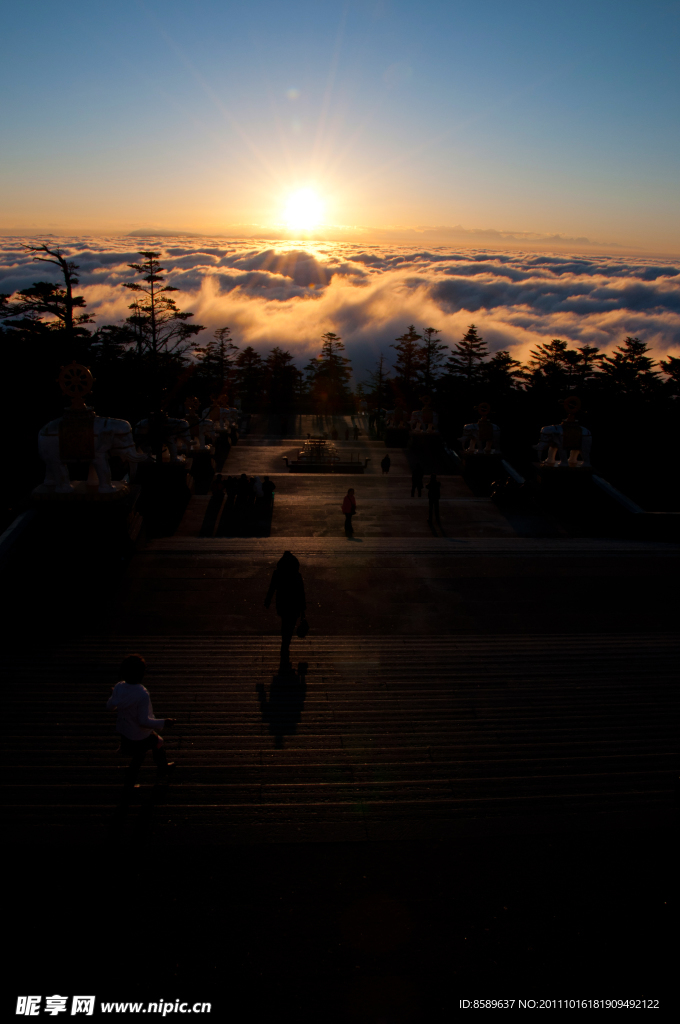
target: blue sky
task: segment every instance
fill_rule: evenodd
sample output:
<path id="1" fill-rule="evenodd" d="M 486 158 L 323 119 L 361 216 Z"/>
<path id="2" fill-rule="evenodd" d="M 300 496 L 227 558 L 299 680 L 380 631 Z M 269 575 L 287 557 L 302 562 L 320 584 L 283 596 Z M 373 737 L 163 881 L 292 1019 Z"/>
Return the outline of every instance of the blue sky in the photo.
<path id="1" fill-rule="evenodd" d="M 219 233 L 264 232 L 280 223 L 287 194 L 302 186 L 313 187 L 324 202 L 327 237 L 395 240 L 418 228 L 437 229 L 442 242 L 485 229 L 579 239 L 662 252 L 680 251 L 678 83 L 680 4 L 651 0 L 596 0 L 549 3 L 530 0 L 457 2 L 280 3 L 170 2 L 119 0 L 115 3 L 23 0 L 3 13 L 2 136 L 0 230 L 130 231 L 141 228 Z"/>

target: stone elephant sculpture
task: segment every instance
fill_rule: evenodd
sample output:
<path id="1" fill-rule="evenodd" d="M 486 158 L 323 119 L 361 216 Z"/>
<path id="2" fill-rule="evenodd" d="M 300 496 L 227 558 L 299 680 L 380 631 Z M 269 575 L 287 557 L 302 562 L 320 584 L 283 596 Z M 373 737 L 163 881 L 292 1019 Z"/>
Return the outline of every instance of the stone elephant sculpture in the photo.
<path id="1" fill-rule="evenodd" d="M 592 443 L 592 435 L 588 429 L 573 421 L 568 421 L 563 423 L 546 426 L 541 429 L 539 443 L 533 446 L 538 453 L 540 464 L 547 466 L 567 466 L 571 467 L 590 466 L 590 455 Z M 543 457 L 547 451 L 547 458 Z M 578 456 L 583 456 L 581 461 Z"/>
<path id="2" fill-rule="evenodd" d="M 135 445 L 130 424 L 124 420 L 90 414 L 79 417 L 78 428 L 80 435 L 79 440 L 82 450 L 76 455 L 69 455 L 68 446 L 64 441 L 65 431 L 72 419 L 67 412 L 64 416 L 49 422 L 40 430 L 38 437 L 39 454 L 46 464 L 46 475 L 40 490 L 44 492 L 71 493 L 74 489 L 69 477 L 67 462 L 72 461 L 90 461 L 88 484 L 97 486 L 98 494 L 114 493 L 118 489 L 112 484 L 109 460 L 109 455 L 113 454 L 128 462 L 140 462 L 146 460 L 146 455 L 138 451 Z"/>
<path id="3" fill-rule="evenodd" d="M 464 435 L 459 439 L 465 452 L 471 453 L 476 451 L 489 454 L 495 454 L 500 453 L 500 430 L 498 426 L 485 418 L 475 422 L 464 425 Z"/>
<path id="4" fill-rule="evenodd" d="M 186 450 L 186 454 L 190 455 L 192 451 L 191 429 L 187 419 L 166 417 L 159 427 L 163 436 L 163 444 L 167 446 L 171 463 L 180 461 L 178 455 L 178 442 L 182 443 Z M 152 436 L 152 424 L 150 418 L 139 420 L 135 427 L 135 433 L 139 446 L 145 453 L 145 457 L 150 458 L 154 448 Z"/>
<path id="5" fill-rule="evenodd" d="M 238 411 L 234 406 L 222 405 L 218 402 L 202 411 L 202 421 L 211 421 L 213 428 L 218 427 L 222 430 L 229 430 L 234 427 L 238 427 L 239 417 Z"/>

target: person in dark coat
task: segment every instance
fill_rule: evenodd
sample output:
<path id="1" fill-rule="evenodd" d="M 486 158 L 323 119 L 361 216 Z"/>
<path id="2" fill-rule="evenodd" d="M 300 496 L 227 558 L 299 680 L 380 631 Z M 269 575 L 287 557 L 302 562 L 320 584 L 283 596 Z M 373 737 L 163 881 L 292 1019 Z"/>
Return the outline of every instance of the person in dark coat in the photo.
<path id="1" fill-rule="evenodd" d="M 271 582 L 264 603 L 266 608 L 270 607 L 272 597 L 276 592 L 276 610 L 281 619 L 281 631 L 280 672 L 286 672 L 291 670 L 290 655 L 290 645 L 298 618 L 306 612 L 306 600 L 303 580 L 299 570 L 299 560 L 289 551 L 285 551 L 273 573 Z"/>
<path id="2" fill-rule="evenodd" d="M 439 507 L 439 503 L 441 492 L 441 483 L 436 479 L 436 475 L 432 473 L 427 488 L 428 492 L 429 508 L 428 522 L 431 524 L 433 520 L 433 515 L 439 525 L 440 522 Z"/>
<path id="3" fill-rule="evenodd" d="M 250 503 L 252 493 L 252 483 L 248 478 L 246 474 L 242 473 L 238 479 L 236 487 L 236 502 L 240 505 L 246 505 Z"/>
<path id="4" fill-rule="evenodd" d="M 389 473 L 391 461 L 388 453 L 384 457 L 381 462 L 382 473 L 385 474 Z"/>
<path id="5" fill-rule="evenodd" d="M 423 481 L 424 473 L 420 464 L 417 464 L 413 468 L 412 475 L 411 498 L 415 495 L 416 489 L 418 493 L 418 497 L 422 496 Z"/>
<path id="6" fill-rule="evenodd" d="M 267 503 L 267 507 L 271 508 L 275 489 L 275 484 L 270 480 L 269 476 L 265 475 L 262 485 L 263 492 Z"/>

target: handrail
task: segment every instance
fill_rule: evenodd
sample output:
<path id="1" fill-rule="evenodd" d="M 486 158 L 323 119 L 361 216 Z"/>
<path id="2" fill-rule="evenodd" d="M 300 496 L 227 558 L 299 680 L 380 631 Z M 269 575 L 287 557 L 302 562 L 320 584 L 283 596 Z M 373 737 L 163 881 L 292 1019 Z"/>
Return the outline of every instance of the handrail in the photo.
<path id="1" fill-rule="evenodd" d="M 525 483 L 525 479 L 504 459 L 501 459 L 501 463 L 504 468 L 510 477 L 517 483 L 521 485 Z"/>
<path id="2" fill-rule="evenodd" d="M 597 475 L 593 474 L 592 477 L 594 483 L 602 490 L 630 513 L 635 514 L 639 514 L 645 511 L 629 498 L 616 489 L 607 481 Z"/>

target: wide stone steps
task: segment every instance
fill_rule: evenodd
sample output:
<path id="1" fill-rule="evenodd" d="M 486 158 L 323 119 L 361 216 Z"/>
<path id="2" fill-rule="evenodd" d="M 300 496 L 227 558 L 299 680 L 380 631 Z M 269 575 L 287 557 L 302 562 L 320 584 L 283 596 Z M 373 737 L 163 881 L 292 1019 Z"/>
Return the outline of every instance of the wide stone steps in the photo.
<path id="1" fill-rule="evenodd" d="M 665 822 L 670 817 L 677 766 L 677 639 L 670 636 L 587 636 L 311 637 L 295 644 L 294 656 L 308 661 L 306 685 L 273 683 L 280 640 L 275 636 L 88 637 L 9 660 L 3 729 L 6 791 L 5 818 L 19 838 L 31 833 L 72 842 L 100 841 L 118 833 L 182 842 L 198 834 L 221 841 L 365 840 L 515 831 Z M 120 804 L 124 763 L 117 754 L 112 715 L 104 708 L 121 657 L 133 649 L 145 656 L 155 712 L 179 719 L 166 738 L 167 750 L 178 766 L 171 786 L 158 789 L 150 757 L 140 776 L 141 787 L 127 811 Z"/>

